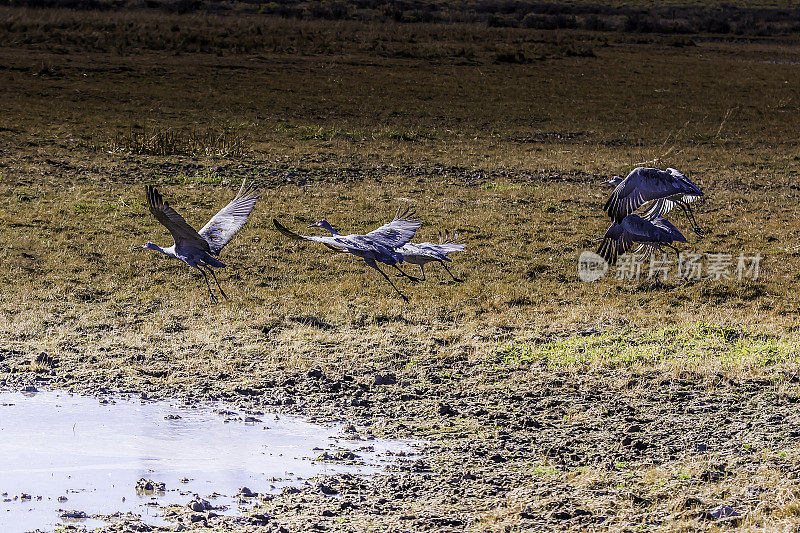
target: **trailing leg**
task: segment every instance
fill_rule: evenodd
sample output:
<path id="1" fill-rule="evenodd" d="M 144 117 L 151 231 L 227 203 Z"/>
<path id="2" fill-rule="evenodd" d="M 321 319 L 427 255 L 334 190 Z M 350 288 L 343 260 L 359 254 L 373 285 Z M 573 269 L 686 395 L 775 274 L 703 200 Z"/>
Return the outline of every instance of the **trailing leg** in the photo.
<path id="1" fill-rule="evenodd" d="M 398 289 L 387 275 L 379 268 L 374 260 L 370 259 L 369 260 L 365 260 L 366 264 L 371 267 L 378 271 L 390 284 L 406 303 L 410 300 Z"/>
<path id="2" fill-rule="evenodd" d="M 682 202 L 677 204 L 681 206 L 681 207 L 684 212 L 689 220 L 693 230 L 699 237 L 703 237 L 705 235 L 705 231 L 702 230 L 697 223 L 692 210 L 688 204 Z"/>
<path id="3" fill-rule="evenodd" d="M 205 265 L 206 268 L 211 274 L 221 294 L 226 300 L 229 299 L 222 288 L 218 281 L 212 268 L 207 265 Z"/>
<path id="4" fill-rule="evenodd" d="M 393 267 L 399 271 L 402 276 L 407 277 L 410 281 L 415 282 L 421 281 L 420 280 L 420 279 L 409 275 L 406 273 L 395 264 L 396 265 L 392 265 Z"/>
<path id="5" fill-rule="evenodd" d="M 449 269 L 444 261 L 440 261 L 440 262 L 442 266 L 448 273 L 452 278 L 454 281 L 458 282 L 462 282 L 465 280 L 457 278 L 456 278 Z"/>
<path id="6" fill-rule="evenodd" d="M 212 302 L 217 302 L 217 299 L 215 295 L 214 295 L 207 276 L 204 270 L 198 266 L 195 266 L 196 269 L 201 272 L 206 282 L 210 297 L 211 297 Z"/>

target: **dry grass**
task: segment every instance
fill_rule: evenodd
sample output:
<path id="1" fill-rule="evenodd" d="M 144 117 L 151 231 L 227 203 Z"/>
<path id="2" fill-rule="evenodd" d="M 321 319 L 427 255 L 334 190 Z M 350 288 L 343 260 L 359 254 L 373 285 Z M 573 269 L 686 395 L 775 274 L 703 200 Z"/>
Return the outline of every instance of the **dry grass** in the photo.
<path id="1" fill-rule="evenodd" d="M 223 43 L 225 54 L 187 54 L 180 44 L 162 50 L 145 41 L 164 37 L 151 14 L 76 14 L 2 9 L 26 23 L 29 40 L 18 40 L 19 28 L 2 36 L 0 91 L 17 96 L 7 102 L 0 134 L 0 278 L 3 298 L 0 345 L 27 355 L 12 366 L 0 362 L 0 377 L 49 367 L 38 355 L 79 362 L 74 379 L 202 391 L 211 381 L 247 386 L 274 369 L 300 370 L 315 366 L 331 372 L 416 369 L 423 363 L 463 360 L 501 372 L 504 387 L 515 387 L 539 367 L 575 374 L 612 369 L 734 377 L 783 376 L 797 372 L 800 263 L 797 178 L 800 173 L 800 145 L 794 134 L 800 91 L 797 72 L 800 51 L 794 43 L 705 41 L 687 49 L 672 46 L 672 38 L 654 36 L 638 43 L 623 35 L 488 29 L 484 27 L 408 25 L 397 35 L 393 26 L 264 20 L 275 33 L 247 49 Z M 633 284 L 613 279 L 584 284 L 577 279 L 577 257 L 608 226 L 600 208 L 607 193 L 597 182 L 643 163 L 680 168 L 708 193 L 696 214 L 710 235 L 683 247 L 690 251 L 762 254 L 762 278 L 752 283 L 707 280 Z M 284 239 L 271 228 L 273 216 L 295 229 L 323 217 L 344 231 L 365 231 L 387 220 L 398 205 L 414 205 L 425 224 L 418 237 L 431 240 L 438 230 L 459 231 L 468 245 L 450 267 L 467 281 L 455 285 L 433 265 L 427 283 L 414 286 L 398 281 L 412 300 L 404 305 L 383 280 L 358 261 Z M 646 525 L 646 519 L 622 497 L 631 486 L 657 503 L 649 508 L 668 529 L 691 528 L 672 495 L 693 495 L 710 504 L 753 484 L 768 487 L 759 506 L 742 520 L 742 527 L 782 527 L 797 523 L 797 480 L 783 479 L 770 463 L 750 477 L 694 486 L 686 481 L 702 464 L 678 462 L 606 473 L 553 471 L 553 478 L 586 496 L 600 480 L 613 497 L 615 527 Z M 210 306 L 200 280 L 180 263 L 130 248 L 148 240 L 169 244 L 168 234 L 147 214 L 142 188 L 153 182 L 189 222 L 199 226 L 230 198 L 242 177 L 258 179 L 269 189 L 251 219 L 221 257 L 229 266 L 219 276 L 232 300 Z M 480 504 L 498 509 L 481 524 L 492 528 L 518 524 L 520 508 L 547 503 L 528 486 L 507 498 Z M 131 16 L 141 43 L 115 48 L 122 32 L 112 28 L 87 44 L 75 36 Z M 220 22 L 212 17 L 209 24 L 243 33 L 253 20 Z M 41 17 L 68 21 L 46 40 Z M 226 132 L 193 145 L 190 132 Z M 456 429 L 483 435 L 465 419 Z M 677 213 L 672 219 L 683 229 L 687 222 Z M 566 53 L 588 47 L 594 55 Z"/>
<path id="2" fill-rule="evenodd" d="M 745 474 L 732 474 L 728 458 L 705 454 L 653 467 L 628 467 L 624 464 L 610 470 L 587 467 L 573 472 L 562 473 L 545 465 L 534 467 L 536 488 L 522 487 L 509 494 L 505 503 L 496 510 L 485 515 L 476 530 L 487 531 L 522 531 L 525 527 L 524 517 L 539 512 L 545 514 L 578 509 L 600 516 L 612 516 L 611 523 L 604 523 L 602 529 L 616 530 L 631 526 L 648 531 L 726 531 L 733 527 L 738 531 L 765 531 L 784 532 L 795 531 L 800 503 L 800 483 L 795 476 L 786 474 L 798 468 L 797 450 L 769 451 L 760 464 Z M 724 505 L 732 507 L 738 515 L 720 520 L 705 517 L 704 513 Z M 547 495 L 543 487 L 556 483 L 558 479 L 566 488 L 563 492 Z"/>
<path id="3" fill-rule="evenodd" d="M 136 131 L 132 128 L 128 133 L 118 135 L 107 143 L 107 149 L 111 152 L 118 152 L 142 155 L 153 155 L 157 156 L 180 155 L 223 157 L 240 157 L 247 151 L 248 142 L 246 138 L 236 131 L 216 131 L 212 129 L 207 129 L 203 131 L 177 131 L 170 128 Z"/>

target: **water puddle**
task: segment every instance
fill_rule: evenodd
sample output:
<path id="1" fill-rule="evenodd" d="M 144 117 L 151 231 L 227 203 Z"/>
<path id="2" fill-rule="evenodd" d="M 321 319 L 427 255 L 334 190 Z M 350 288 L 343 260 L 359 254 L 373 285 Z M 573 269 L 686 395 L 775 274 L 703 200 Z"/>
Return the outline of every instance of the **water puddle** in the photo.
<path id="1" fill-rule="evenodd" d="M 397 456 L 415 454 L 407 442 L 371 439 L 351 441 L 341 437 L 341 428 L 316 425 L 295 417 L 233 409 L 219 405 L 187 407 L 169 403 L 117 398 L 101 399 L 42 390 L 38 393 L 0 392 L 0 523 L 5 531 L 51 530 L 69 524 L 92 528 L 108 523 L 114 513 L 134 513 L 150 525 L 166 525 L 159 507 L 172 504 L 187 505 L 196 494 L 210 501 L 218 514 L 238 514 L 247 499 L 236 496 L 243 485 L 256 493 L 276 493 L 288 486 L 301 486 L 316 475 L 342 473 L 373 476 Z M 140 485 L 137 492 L 137 482 L 142 478 L 164 484 L 164 491 Z M 346 459 L 330 462 L 329 457 Z"/>

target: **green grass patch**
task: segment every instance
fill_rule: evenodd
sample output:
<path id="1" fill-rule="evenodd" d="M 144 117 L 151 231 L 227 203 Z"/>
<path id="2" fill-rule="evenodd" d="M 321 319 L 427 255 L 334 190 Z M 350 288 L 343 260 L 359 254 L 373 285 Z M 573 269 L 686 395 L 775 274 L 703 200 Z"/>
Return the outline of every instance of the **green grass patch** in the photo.
<path id="1" fill-rule="evenodd" d="M 591 335 L 573 335 L 544 342 L 528 341 L 510 343 L 498 349 L 507 364 L 543 363 L 550 367 L 565 367 L 630 366 L 636 364 L 656 365 L 663 363 L 691 363 L 713 358 L 726 367 L 753 367 L 764 368 L 780 364 L 798 361 L 798 351 L 793 339 L 753 333 L 733 327 L 713 324 L 698 323 L 688 326 L 668 327 L 649 332 L 633 329 L 627 329 L 617 332 L 603 332 Z"/>

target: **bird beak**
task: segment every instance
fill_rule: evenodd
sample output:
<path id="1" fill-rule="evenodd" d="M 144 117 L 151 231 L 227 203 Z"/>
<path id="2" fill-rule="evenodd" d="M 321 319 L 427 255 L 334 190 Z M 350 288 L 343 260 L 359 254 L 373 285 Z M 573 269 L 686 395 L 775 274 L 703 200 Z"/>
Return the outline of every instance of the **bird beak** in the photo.
<path id="1" fill-rule="evenodd" d="M 142 245 L 140 246 L 136 246 L 130 249 L 130 252 L 133 252 L 139 249 L 143 249 L 145 247 Z"/>
<path id="2" fill-rule="evenodd" d="M 316 227 L 316 224 L 311 224 L 307 226 L 305 227 L 308 228 Z"/>

